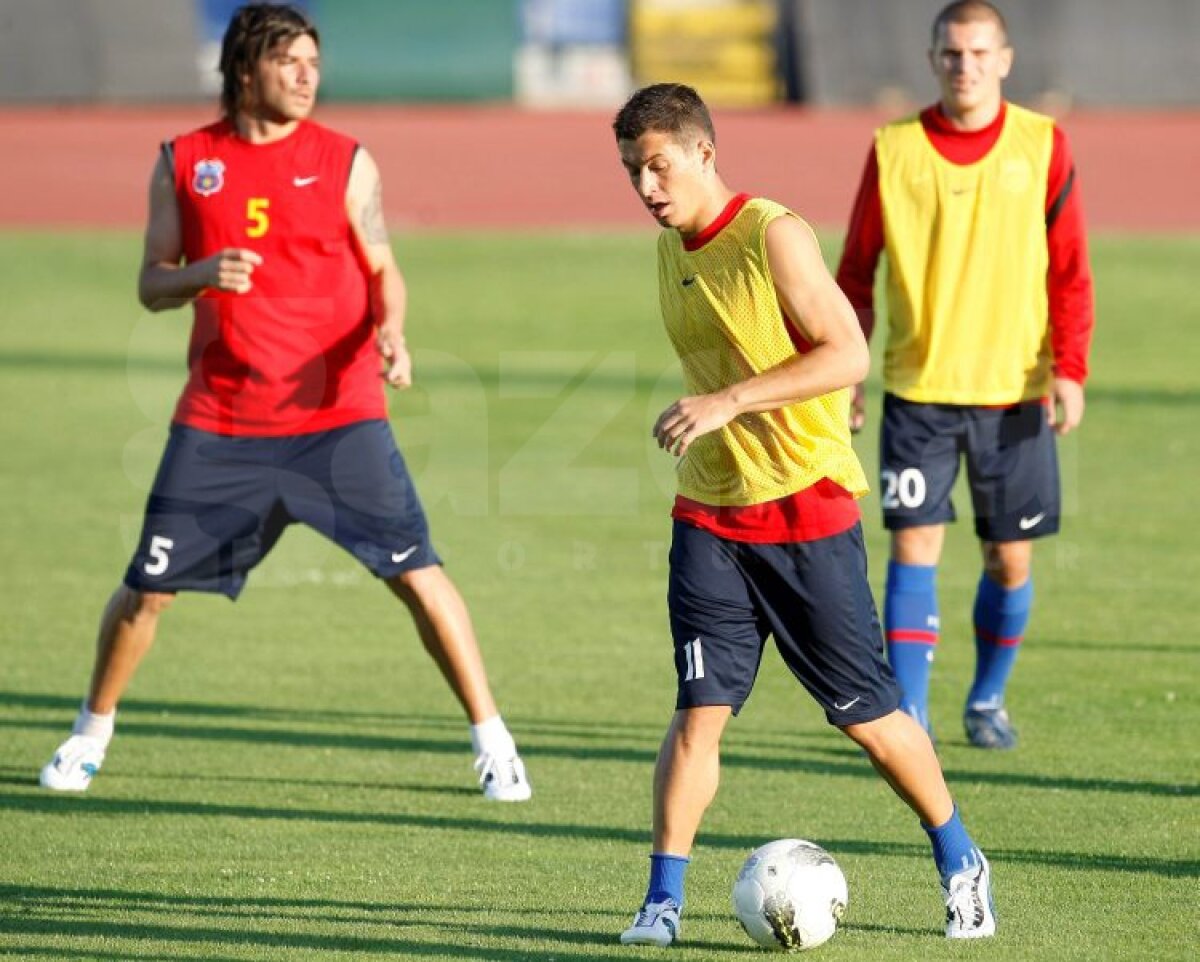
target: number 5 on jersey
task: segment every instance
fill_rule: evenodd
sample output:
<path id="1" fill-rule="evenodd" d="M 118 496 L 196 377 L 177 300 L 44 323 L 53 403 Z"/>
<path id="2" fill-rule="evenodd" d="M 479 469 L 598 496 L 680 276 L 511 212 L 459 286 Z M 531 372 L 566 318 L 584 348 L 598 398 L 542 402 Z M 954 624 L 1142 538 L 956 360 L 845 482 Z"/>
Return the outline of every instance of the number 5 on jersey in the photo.
<path id="1" fill-rule="evenodd" d="M 270 226 L 270 222 L 267 210 L 269 206 L 269 198 L 250 197 L 247 201 L 246 219 L 247 217 L 246 236 L 252 238 L 260 238 L 268 232 Z"/>

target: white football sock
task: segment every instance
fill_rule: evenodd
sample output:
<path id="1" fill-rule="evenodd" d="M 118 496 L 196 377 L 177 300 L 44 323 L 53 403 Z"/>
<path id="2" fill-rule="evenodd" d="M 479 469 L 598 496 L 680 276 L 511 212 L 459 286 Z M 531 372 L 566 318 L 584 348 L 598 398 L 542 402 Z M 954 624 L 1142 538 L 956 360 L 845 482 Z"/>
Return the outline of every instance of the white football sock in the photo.
<path id="1" fill-rule="evenodd" d="M 516 754 L 515 742 L 500 715 L 496 715 L 486 720 L 470 726 L 471 741 L 475 755 L 490 754 L 500 757 L 510 757 Z"/>
<path id="2" fill-rule="evenodd" d="M 88 736 L 100 740 L 106 747 L 113 736 L 116 710 L 106 714 L 93 713 L 88 707 L 86 699 L 77 716 L 71 734 Z"/>

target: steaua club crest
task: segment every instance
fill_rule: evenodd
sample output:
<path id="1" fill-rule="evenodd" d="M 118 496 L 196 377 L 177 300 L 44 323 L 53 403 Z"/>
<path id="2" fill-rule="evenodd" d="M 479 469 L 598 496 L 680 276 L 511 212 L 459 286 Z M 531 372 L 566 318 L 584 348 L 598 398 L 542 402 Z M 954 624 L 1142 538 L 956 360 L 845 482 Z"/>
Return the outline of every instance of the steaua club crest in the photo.
<path id="1" fill-rule="evenodd" d="M 206 197 L 220 191 L 224 184 L 225 165 L 220 159 L 203 159 L 196 162 L 194 169 L 193 188 L 195 192 L 202 196 Z"/>

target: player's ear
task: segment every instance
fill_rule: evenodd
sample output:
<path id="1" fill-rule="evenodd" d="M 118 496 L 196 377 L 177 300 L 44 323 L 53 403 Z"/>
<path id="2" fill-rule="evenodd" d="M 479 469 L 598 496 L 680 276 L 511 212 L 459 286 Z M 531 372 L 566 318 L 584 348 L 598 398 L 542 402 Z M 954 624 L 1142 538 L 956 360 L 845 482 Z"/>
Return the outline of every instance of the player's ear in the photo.
<path id="1" fill-rule="evenodd" d="M 703 139 L 698 142 L 697 147 L 701 160 L 702 166 L 715 168 L 715 144 L 710 140 Z"/>
<path id="2" fill-rule="evenodd" d="M 999 61 L 998 74 L 1001 80 L 1006 79 L 1010 72 L 1012 67 L 1015 54 L 1013 47 L 1007 43 L 999 50 Z"/>

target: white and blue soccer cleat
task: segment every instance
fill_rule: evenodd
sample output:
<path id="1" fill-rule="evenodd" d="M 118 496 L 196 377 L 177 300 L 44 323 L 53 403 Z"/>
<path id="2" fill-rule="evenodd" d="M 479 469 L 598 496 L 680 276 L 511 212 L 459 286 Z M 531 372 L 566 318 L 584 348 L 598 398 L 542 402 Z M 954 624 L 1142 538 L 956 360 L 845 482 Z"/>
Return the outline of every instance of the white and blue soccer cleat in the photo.
<path id="1" fill-rule="evenodd" d="M 635 917 L 633 924 L 620 935 L 620 943 L 624 945 L 648 945 L 660 947 L 670 946 L 678 939 L 680 932 L 680 906 L 672 899 L 668 898 L 661 902 L 646 903 Z"/>
<path id="2" fill-rule="evenodd" d="M 514 752 L 511 756 L 501 757 L 485 751 L 477 757 L 474 764 L 475 771 L 479 774 L 479 782 L 485 798 L 490 801 L 519 802 L 528 800 L 533 793 L 521 758 Z"/>
<path id="3" fill-rule="evenodd" d="M 967 707 L 963 718 L 964 728 L 970 744 L 976 747 L 997 750 L 1006 750 L 1014 748 L 1017 742 L 1017 734 L 1004 707 Z"/>
<path id="4" fill-rule="evenodd" d="M 52 760 L 41 770 L 39 782 L 42 787 L 57 791 L 78 792 L 86 791 L 95 775 L 101 768 L 106 752 L 106 744 L 98 738 L 82 735 L 72 735 L 58 747 Z"/>
<path id="5" fill-rule="evenodd" d="M 946 937 L 952 939 L 969 939 L 990 937 L 996 933 L 996 920 L 991 887 L 990 866 L 982 853 L 978 853 L 979 863 L 952 876 L 942 886 L 946 907 Z"/>

